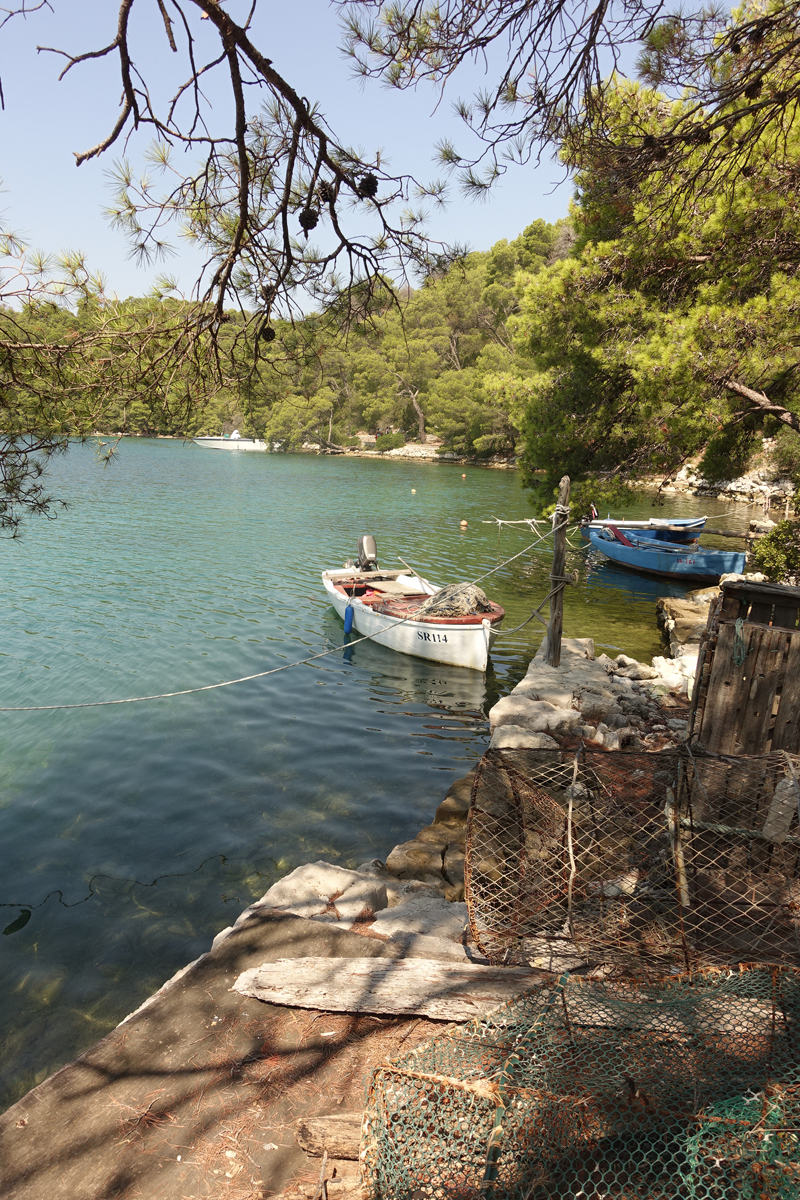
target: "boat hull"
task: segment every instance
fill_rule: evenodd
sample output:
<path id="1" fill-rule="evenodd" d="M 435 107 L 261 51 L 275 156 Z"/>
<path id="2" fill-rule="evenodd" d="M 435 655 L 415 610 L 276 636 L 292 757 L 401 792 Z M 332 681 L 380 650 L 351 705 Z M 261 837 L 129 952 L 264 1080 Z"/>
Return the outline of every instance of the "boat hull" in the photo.
<path id="1" fill-rule="evenodd" d="M 744 572 L 746 560 L 745 553 L 711 550 L 695 550 L 689 547 L 657 548 L 657 543 L 650 549 L 628 546 L 612 539 L 607 539 L 591 532 L 590 537 L 592 547 L 617 564 L 643 574 L 674 579 L 707 583 L 717 583 L 722 574 Z"/>
<path id="2" fill-rule="evenodd" d="M 432 661 L 485 672 L 490 650 L 497 636 L 487 619 L 478 624 L 462 625 L 404 620 L 374 610 L 337 592 L 330 580 L 323 573 L 322 580 L 329 598 L 338 615 L 343 619 L 348 603 L 353 603 L 353 631 L 363 636 L 368 636 L 376 643 L 397 652 Z"/>
<path id="3" fill-rule="evenodd" d="M 198 437 L 192 439 L 193 443 L 204 448 L 228 450 L 239 452 L 255 451 L 266 452 L 267 444 L 263 440 L 242 438 L 236 439 L 217 437 Z"/>
<path id="4" fill-rule="evenodd" d="M 580 535 L 585 541 L 589 541 L 591 532 L 598 533 L 602 530 L 613 526 L 625 532 L 634 531 L 640 537 L 675 543 L 692 542 L 702 534 L 706 521 L 706 517 L 699 518 L 652 518 L 640 521 L 630 520 L 597 519 L 580 526 Z"/>

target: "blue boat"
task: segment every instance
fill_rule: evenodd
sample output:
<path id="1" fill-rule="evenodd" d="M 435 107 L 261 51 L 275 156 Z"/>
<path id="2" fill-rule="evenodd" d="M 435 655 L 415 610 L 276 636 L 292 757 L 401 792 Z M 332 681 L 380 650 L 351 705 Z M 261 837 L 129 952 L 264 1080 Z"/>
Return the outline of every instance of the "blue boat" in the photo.
<path id="1" fill-rule="evenodd" d="M 707 518 L 660 518 L 616 520 L 609 517 L 605 519 L 598 518 L 583 520 L 580 527 L 581 536 L 588 541 L 590 532 L 599 533 L 612 527 L 619 529 L 628 536 L 643 537 L 673 543 L 686 543 L 694 541 L 702 534 Z"/>
<path id="2" fill-rule="evenodd" d="M 716 583 L 723 574 L 744 572 L 746 557 L 745 553 L 707 549 L 699 549 L 683 544 L 662 542 L 649 537 L 638 537 L 632 530 L 625 533 L 611 525 L 601 532 L 589 531 L 591 546 L 617 564 L 645 574 L 681 580 Z"/>

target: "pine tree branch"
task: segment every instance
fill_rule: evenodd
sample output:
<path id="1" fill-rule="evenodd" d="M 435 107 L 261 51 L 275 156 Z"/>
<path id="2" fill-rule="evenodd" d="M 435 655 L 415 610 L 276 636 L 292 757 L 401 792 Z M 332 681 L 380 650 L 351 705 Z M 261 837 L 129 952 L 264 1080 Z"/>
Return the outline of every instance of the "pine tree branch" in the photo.
<path id="1" fill-rule="evenodd" d="M 760 411 L 773 414 L 780 421 L 800 434 L 800 418 L 795 413 L 781 405 L 771 402 L 765 394 L 756 391 L 732 379 L 721 379 L 721 385 L 748 400 L 757 406 Z"/>

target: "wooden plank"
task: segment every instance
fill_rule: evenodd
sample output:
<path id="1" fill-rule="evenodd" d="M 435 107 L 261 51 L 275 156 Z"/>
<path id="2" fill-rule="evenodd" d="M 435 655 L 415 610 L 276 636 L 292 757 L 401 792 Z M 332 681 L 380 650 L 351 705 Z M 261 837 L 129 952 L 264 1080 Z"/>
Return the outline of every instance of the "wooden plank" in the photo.
<path id="1" fill-rule="evenodd" d="M 792 604 L 778 603 L 776 601 L 772 621 L 773 627 L 778 627 L 793 630 L 797 629 L 798 617 L 798 607 L 796 603 Z"/>
<path id="2" fill-rule="evenodd" d="M 765 600 L 757 597 L 753 602 L 747 619 L 748 623 L 761 623 L 768 626 L 771 624 L 774 604 L 771 599 Z"/>
<path id="3" fill-rule="evenodd" d="M 302 1149 L 311 1156 L 320 1157 L 326 1152 L 330 1158 L 346 1160 L 358 1160 L 363 1116 L 361 1112 L 334 1114 L 321 1117 L 307 1117 L 299 1119 L 296 1123 L 296 1139 Z"/>
<path id="4" fill-rule="evenodd" d="M 482 1014 L 541 982 L 542 975 L 527 968 L 492 967 L 424 959 L 345 958 L 301 958 L 276 960 L 248 970 L 238 977 L 232 991 L 275 1004 L 331 1012 L 363 1012 L 400 1015 L 418 1015 L 445 1021 L 465 1021 Z"/>
<path id="5" fill-rule="evenodd" d="M 784 685 L 780 696 L 779 705 L 774 725 L 772 743 L 772 750 L 784 750 L 794 753 L 800 752 L 800 632 L 789 635 L 789 649 L 786 665 Z"/>
<path id="6" fill-rule="evenodd" d="M 785 658 L 788 637 L 785 631 L 757 629 L 745 624 L 743 628 L 743 634 L 748 653 L 744 666 L 745 672 L 742 689 L 742 700 L 737 713 L 737 739 L 736 752 L 744 754 L 763 754 L 769 749 L 770 731 L 776 693 L 785 679 Z"/>
<path id="7" fill-rule="evenodd" d="M 753 601 L 759 594 L 763 597 L 771 596 L 776 601 L 786 602 L 793 600 L 800 606 L 800 589 L 786 585 L 765 582 L 751 583 L 745 581 L 727 583 L 723 585 L 724 594 L 745 594 Z"/>
<path id="8" fill-rule="evenodd" d="M 720 608 L 720 621 L 733 621 L 738 618 L 746 616 L 747 606 L 742 596 L 737 592 L 731 592 L 726 586 L 723 591 L 722 602 Z"/>
<path id="9" fill-rule="evenodd" d="M 717 645 L 714 655 L 706 700 L 698 740 L 709 751 L 717 753 L 733 753 L 736 730 L 729 717 L 744 675 L 744 667 L 736 667 L 733 662 L 733 652 L 735 629 L 733 622 L 720 625 Z"/>

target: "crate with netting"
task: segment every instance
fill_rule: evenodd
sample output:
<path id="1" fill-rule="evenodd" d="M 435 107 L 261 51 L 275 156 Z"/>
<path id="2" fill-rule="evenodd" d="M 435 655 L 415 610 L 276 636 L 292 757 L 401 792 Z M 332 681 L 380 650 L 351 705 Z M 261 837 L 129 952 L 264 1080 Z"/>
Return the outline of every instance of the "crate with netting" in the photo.
<path id="1" fill-rule="evenodd" d="M 542 969 L 660 977 L 676 972 L 747 962 L 800 966 L 800 786 L 800 758 L 783 751 L 751 757 L 716 756 L 685 747 L 663 754 L 506 750 L 488 750 L 477 768 L 467 831 L 465 886 L 472 945 L 492 964 L 527 964 Z"/>
<path id="2" fill-rule="evenodd" d="M 796 1200 L 800 1192 L 800 973 L 794 967 L 742 966 L 732 969 L 710 969 L 660 980 L 563 976 L 376 1069 L 368 1095 L 362 1143 L 362 1180 L 369 1200 L 763 1200 Z"/>

